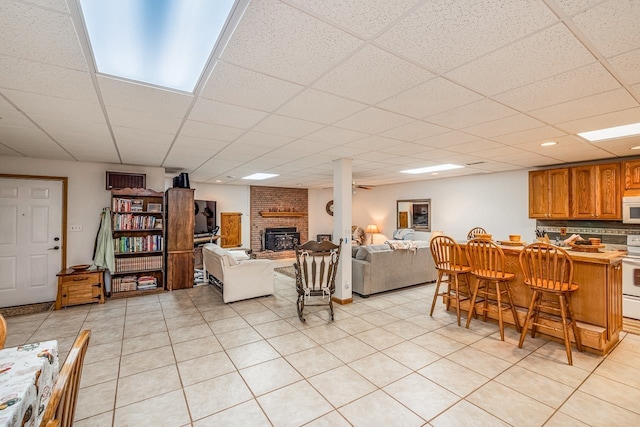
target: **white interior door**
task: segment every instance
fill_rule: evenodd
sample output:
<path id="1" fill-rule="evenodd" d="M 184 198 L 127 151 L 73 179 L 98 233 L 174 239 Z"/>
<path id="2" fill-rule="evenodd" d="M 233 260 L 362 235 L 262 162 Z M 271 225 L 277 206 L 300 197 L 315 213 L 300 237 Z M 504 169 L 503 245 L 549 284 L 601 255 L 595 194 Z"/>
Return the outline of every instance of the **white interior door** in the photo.
<path id="1" fill-rule="evenodd" d="M 0 308 L 56 300 L 57 286 L 56 274 L 61 270 L 62 250 L 62 181 L 20 179 L 0 179 Z"/>

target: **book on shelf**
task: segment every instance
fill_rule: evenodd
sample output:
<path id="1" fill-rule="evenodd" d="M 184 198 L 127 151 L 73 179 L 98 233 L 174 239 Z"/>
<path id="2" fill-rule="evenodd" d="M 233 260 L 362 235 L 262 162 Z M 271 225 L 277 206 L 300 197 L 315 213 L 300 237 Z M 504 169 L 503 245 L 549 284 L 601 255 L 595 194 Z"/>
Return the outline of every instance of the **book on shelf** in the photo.
<path id="1" fill-rule="evenodd" d="M 158 270 L 162 270 L 163 257 L 159 255 L 155 256 L 136 257 L 124 258 L 116 258 L 115 263 L 115 273 L 125 273 L 131 271 Z"/>
<path id="2" fill-rule="evenodd" d="M 143 199 L 132 199 L 131 202 L 131 212 L 142 212 L 144 207 L 144 203 Z"/>
<path id="3" fill-rule="evenodd" d="M 150 212 L 158 212 L 158 213 L 162 212 L 162 204 L 160 203 L 148 203 L 147 207 L 147 211 Z"/>
<path id="4" fill-rule="evenodd" d="M 147 235 L 145 236 L 122 236 L 114 239 L 114 250 L 116 254 L 134 253 L 141 252 L 160 252 L 163 248 L 163 237 L 160 235 Z"/>

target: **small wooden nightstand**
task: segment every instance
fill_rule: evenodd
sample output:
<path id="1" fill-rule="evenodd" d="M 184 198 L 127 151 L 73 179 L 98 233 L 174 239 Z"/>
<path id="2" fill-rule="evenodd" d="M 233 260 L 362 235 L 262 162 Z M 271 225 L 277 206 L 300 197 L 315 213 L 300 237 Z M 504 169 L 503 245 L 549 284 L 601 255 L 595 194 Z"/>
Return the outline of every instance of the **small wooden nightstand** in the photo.
<path id="1" fill-rule="evenodd" d="M 104 269 L 88 270 L 82 270 L 78 271 L 68 268 L 57 273 L 58 281 L 58 292 L 55 307 L 58 310 L 66 306 L 98 302 L 101 304 L 105 302 L 104 291 Z"/>

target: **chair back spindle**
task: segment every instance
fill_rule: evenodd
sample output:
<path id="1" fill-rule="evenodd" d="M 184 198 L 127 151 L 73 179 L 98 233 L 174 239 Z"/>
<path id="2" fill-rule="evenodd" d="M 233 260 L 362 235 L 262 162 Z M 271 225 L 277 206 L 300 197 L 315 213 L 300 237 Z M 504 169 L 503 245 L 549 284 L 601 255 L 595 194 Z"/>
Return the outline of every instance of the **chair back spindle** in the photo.
<path id="1" fill-rule="evenodd" d="M 466 254 L 473 274 L 481 276 L 487 276 L 500 278 L 505 276 L 505 255 L 501 248 L 492 241 L 481 239 L 471 239 L 466 246 Z"/>
<path id="2" fill-rule="evenodd" d="M 550 290 L 556 290 L 560 291 L 568 289 L 573 280 L 573 262 L 570 256 L 564 249 L 542 242 L 538 242 L 527 246 L 522 252 L 519 258 L 520 265 L 524 276 L 524 280 L 527 285 Z"/>

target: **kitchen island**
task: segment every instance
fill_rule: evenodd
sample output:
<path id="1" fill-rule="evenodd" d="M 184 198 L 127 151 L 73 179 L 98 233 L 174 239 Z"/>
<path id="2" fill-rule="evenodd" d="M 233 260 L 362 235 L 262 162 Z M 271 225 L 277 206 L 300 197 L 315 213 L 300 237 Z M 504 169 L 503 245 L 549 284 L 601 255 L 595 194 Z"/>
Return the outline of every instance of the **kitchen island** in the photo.
<path id="1" fill-rule="evenodd" d="M 621 261 L 626 252 L 616 251 L 606 251 L 595 253 L 589 253 L 567 250 L 573 260 L 574 269 L 573 282 L 579 285 L 579 290 L 573 293 L 571 302 L 573 313 L 576 319 L 583 345 L 587 351 L 602 355 L 607 354 L 617 342 L 622 328 L 622 280 Z M 524 247 L 521 246 L 500 246 L 505 254 L 505 270 L 516 275 L 515 279 L 509 283 L 521 326 L 523 323 L 532 292 L 524 282 L 519 263 L 519 256 Z M 562 339 L 562 332 L 543 328 L 538 330 L 543 334 Z M 503 313 L 505 323 L 515 324 L 510 310 Z M 498 315 L 494 305 L 488 316 L 497 320 Z M 469 307 L 469 300 L 461 302 L 461 308 L 466 312 Z M 472 319 L 470 327 L 482 319 Z M 455 309 L 455 301 L 452 300 L 450 309 Z M 464 249 L 466 242 L 459 243 Z M 474 287 L 476 279 L 471 279 Z"/>

